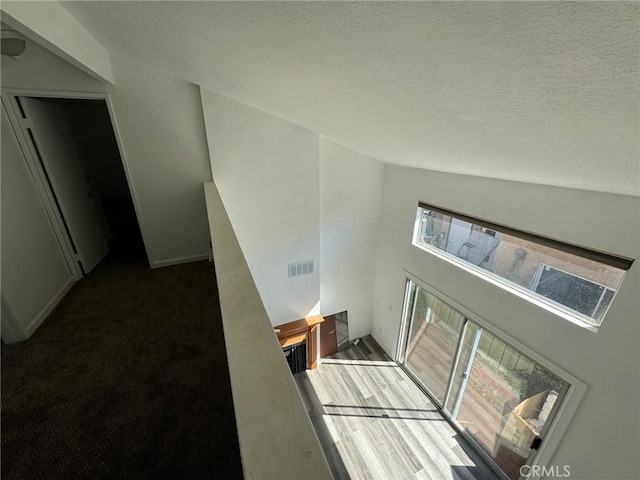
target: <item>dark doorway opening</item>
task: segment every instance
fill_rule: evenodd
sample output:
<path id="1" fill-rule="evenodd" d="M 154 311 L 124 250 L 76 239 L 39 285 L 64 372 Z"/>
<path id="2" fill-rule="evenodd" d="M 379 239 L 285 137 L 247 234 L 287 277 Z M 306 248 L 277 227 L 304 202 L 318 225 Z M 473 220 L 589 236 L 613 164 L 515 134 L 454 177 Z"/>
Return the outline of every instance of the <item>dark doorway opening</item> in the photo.
<path id="1" fill-rule="evenodd" d="M 110 258 L 116 256 L 124 259 L 146 261 L 146 253 L 132 197 L 106 102 L 101 99 L 83 99 L 41 98 L 39 99 L 58 104 L 62 108 L 79 154 L 91 193 L 95 195 L 95 205 L 102 222 L 109 245 Z"/>

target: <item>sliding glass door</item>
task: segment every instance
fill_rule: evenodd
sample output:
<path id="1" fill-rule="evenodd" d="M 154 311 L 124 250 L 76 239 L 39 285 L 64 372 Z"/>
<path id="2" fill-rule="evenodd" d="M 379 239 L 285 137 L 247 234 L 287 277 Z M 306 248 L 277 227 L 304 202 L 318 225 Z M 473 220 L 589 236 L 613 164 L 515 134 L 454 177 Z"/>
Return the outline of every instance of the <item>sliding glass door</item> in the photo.
<path id="1" fill-rule="evenodd" d="M 515 480 L 519 478 L 520 467 L 526 464 L 532 452 L 540 442 L 545 430 L 567 388 L 567 383 L 443 301 L 423 287 L 409 279 L 407 286 L 404 328 L 401 333 L 400 362 L 469 440 L 509 478 Z"/>
<path id="2" fill-rule="evenodd" d="M 464 322 L 464 317 L 434 296 L 417 285 L 414 290 L 414 298 L 412 302 L 412 316 L 409 328 L 405 366 L 429 391 L 442 407 L 447 390 L 451 369 L 456 352 L 458 339 Z"/>

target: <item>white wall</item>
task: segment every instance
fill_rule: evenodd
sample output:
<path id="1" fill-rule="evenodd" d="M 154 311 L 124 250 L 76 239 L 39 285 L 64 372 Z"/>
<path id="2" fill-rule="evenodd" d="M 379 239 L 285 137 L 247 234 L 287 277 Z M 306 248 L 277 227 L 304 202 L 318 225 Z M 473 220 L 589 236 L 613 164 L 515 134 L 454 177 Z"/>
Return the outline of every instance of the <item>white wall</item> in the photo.
<path id="1" fill-rule="evenodd" d="M 207 258 L 211 255 L 205 204 L 202 183 L 212 179 L 198 87 L 188 82 L 166 75 L 159 71 L 122 57 L 111 57 L 115 85 L 108 88 L 129 174 L 138 211 L 140 225 L 151 266 L 157 267 Z"/>
<path id="2" fill-rule="evenodd" d="M 588 390 L 551 462 L 556 465 L 570 465 L 572 479 L 623 479 L 638 478 L 639 424 L 640 331 L 638 293 L 640 289 L 638 260 L 631 268 L 599 331 L 595 333 L 585 330 L 476 277 L 411 245 L 412 234 L 418 201 L 423 201 L 566 241 L 634 258 L 640 257 L 640 199 L 632 197 L 433 172 L 386 165 L 374 301 L 373 335 L 389 354 L 394 355 L 399 328 L 405 281 L 405 269 L 587 384 Z"/>
<path id="3" fill-rule="evenodd" d="M 318 260 L 319 256 L 319 231 L 318 134 L 256 109 L 202 88 L 201 93 L 214 180 L 222 198 L 257 287 L 273 325 L 294 321 L 307 316 L 319 302 Z M 288 263 L 314 259 L 316 267 L 314 274 L 288 278 Z"/>
<path id="4" fill-rule="evenodd" d="M 3 329 L 3 338 L 6 342 L 24 340 L 31 335 L 70 287 L 74 280 L 63 255 L 22 153 L 3 106 L 2 110 L 1 175 L 1 268 L 3 315 L 3 328 L 7 327 L 13 335 L 7 336 Z"/>
<path id="5" fill-rule="evenodd" d="M 348 311 L 349 332 L 352 339 L 361 337 L 370 333 L 372 317 L 373 293 L 380 213 L 383 186 L 384 164 L 367 156 L 360 154 L 321 137 L 320 142 L 320 286 L 321 314 L 326 316 L 343 311 Z"/>
<path id="6" fill-rule="evenodd" d="M 352 339 L 370 333 L 378 224 L 384 170 L 381 162 L 343 147 L 301 127 L 249 106 L 207 90 L 201 90 L 213 175 L 272 323 L 279 324 L 306 317 L 320 301 L 320 314 L 328 315 L 347 310 Z M 287 265 L 292 262 L 316 259 L 316 272 L 312 275 L 293 278 L 287 278 Z"/>

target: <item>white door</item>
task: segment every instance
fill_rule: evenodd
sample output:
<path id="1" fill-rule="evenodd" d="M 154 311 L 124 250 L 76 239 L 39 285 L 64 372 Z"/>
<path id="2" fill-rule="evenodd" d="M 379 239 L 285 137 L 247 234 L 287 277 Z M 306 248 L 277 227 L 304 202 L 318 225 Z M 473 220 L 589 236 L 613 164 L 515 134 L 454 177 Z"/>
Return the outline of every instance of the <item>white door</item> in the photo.
<path id="1" fill-rule="evenodd" d="M 21 97 L 20 99 L 40 158 L 70 235 L 80 263 L 85 273 L 89 272 L 108 254 L 108 246 L 101 221 L 94 200 L 95 193 L 90 190 L 89 184 L 62 108 L 56 104 L 37 99 Z"/>
<path id="2" fill-rule="evenodd" d="M 0 154 L 1 160 L 0 191 L 0 246 L 2 257 L 0 264 L 1 287 L 0 304 L 1 336 L 5 343 L 10 343 L 28 338 L 43 321 L 75 281 L 55 232 L 17 138 L 5 110 L 5 105 L 2 101 Z"/>

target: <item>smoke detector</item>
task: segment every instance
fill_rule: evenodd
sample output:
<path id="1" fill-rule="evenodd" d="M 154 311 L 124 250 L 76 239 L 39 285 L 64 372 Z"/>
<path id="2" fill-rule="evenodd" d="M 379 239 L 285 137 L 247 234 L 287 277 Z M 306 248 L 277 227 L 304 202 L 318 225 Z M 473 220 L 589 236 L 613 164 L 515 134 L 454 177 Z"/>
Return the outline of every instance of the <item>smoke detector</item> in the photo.
<path id="1" fill-rule="evenodd" d="M 26 48 L 26 41 L 18 32 L 11 30 L 2 30 L 0 40 L 0 53 L 13 59 L 18 60 Z"/>

